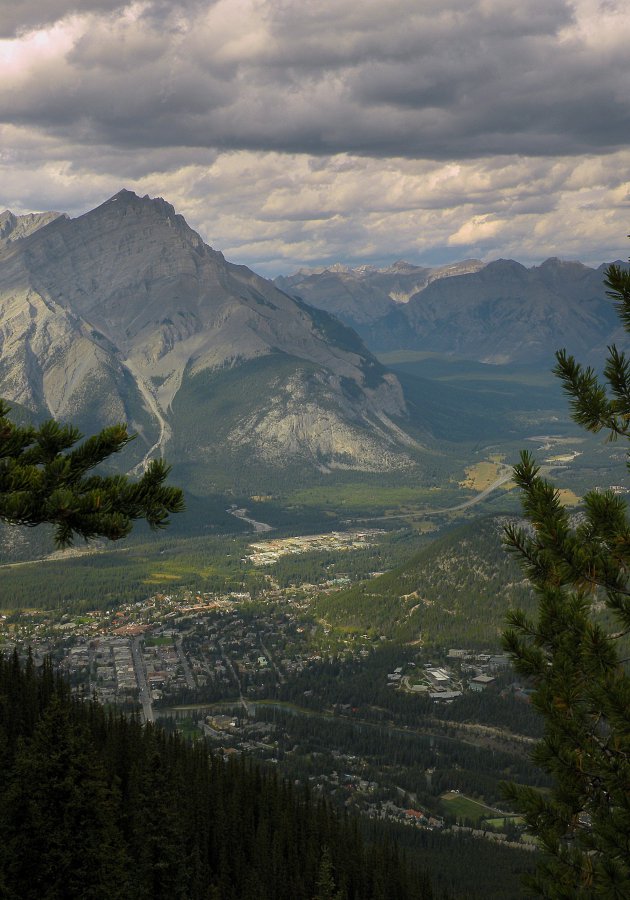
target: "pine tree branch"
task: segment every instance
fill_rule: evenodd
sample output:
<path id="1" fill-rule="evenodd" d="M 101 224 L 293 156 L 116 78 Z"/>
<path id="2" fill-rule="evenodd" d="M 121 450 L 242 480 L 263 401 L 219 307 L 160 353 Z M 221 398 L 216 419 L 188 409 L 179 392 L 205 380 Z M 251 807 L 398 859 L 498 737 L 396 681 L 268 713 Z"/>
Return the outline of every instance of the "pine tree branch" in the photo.
<path id="1" fill-rule="evenodd" d="M 545 734 L 532 757 L 554 780 L 554 787 L 546 799 L 517 786 L 506 791 L 541 844 L 544 856 L 532 884 L 540 895 L 559 900 L 630 897 L 630 675 L 625 668 L 630 659 L 619 652 L 630 634 L 630 524 L 626 502 L 611 492 L 589 492 L 584 499 L 584 521 L 574 527 L 553 485 L 543 479 L 531 453 L 522 453 L 514 478 L 521 491 L 524 514 L 533 532 L 511 525 L 505 530 L 505 548 L 516 554 L 538 594 L 538 616 L 533 620 L 519 611 L 510 614 L 502 645 L 512 657 L 517 671 L 534 678 L 533 704 L 544 718 Z M 591 367 L 584 367 L 564 350 L 557 352 L 555 372 L 569 398 L 573 419 L 591 431 L 609 430 L 609 438 L 630 437 L 630 360 L 612 344 L 609 348 L 602 382 Z M 630 272 L 611 265 L 605 279 L 626 331 L 630 331 Z M 614 631 L 596 620 L 593 600 L 601 598 L 622 627 Z"/>
<path id="2" fill-rule="evenodd" d="M 60 548 L 69 546 L 77 535 L 87 540 L 100 536 L 116 541 L 129 533 L 135 520 L 145 519 L 153 530 L 167 526 L 170 515 L 184 510 L 182 491 L 165 483 L 171 469 L 162 461 L 152 461 L 140 480 L 134 483 L 122 475 L 88 475 L 92 469 L 122 449 L 133 439 L 123 425 L 110 426 L 76 446 L 82 435 L 74 426 L 60 425 L 52 419 L 38 428 L 15 426 L 7 417 L 9 406 L 0 399 L 0 521 L 32 527 L 45 523 L 53 524 L 55 541 Z"/>

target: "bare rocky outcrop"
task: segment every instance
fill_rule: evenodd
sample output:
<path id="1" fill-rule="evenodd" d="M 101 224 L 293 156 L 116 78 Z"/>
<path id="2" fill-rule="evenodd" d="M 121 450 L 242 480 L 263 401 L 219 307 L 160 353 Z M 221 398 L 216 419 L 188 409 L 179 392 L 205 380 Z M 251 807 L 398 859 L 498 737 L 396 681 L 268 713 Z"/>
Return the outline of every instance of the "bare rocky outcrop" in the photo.
<path id="1" fill-rule="evenodd" d="M 14 215 L 10 210 L 6 210 L 0 214 L 0 247 L 25 237 L 43 227 L 61 216 L 61 213 L 55 212 L 30 213 L 25 215 Z"/>
<path id="2" fill-rule="evenodd" d="M 161 453 L 172 434 L 172 409 L 184 382 L 207 372 L 217 372 L 271 355 L 295 360 L 293 375 L 262 399 L 255 414 L 239 415 L 238 403 L 224 413 L 231 420 L 230 443 L 246 447 L 269 464 L 282 465 L 296 454 L 318 466 L 381 470 L 410 465 L 408 452 L 414 442 L 391 419 L 405 419 L 405 401 L 397 378 L 382 368 L 356 335 L 336 320 L 301 303 L 245 267 L 228 263 L 222 254 L 207 246 L 165 200 L 142 197 L 123 190 L 96 209 L 74 220 L 54 213 L 50 219 L 4 216 L 6 236 L 0 248 L 0 394 L 39 413 L 70 419 L 126 420 L 141 434 L 141 456 Z"/>

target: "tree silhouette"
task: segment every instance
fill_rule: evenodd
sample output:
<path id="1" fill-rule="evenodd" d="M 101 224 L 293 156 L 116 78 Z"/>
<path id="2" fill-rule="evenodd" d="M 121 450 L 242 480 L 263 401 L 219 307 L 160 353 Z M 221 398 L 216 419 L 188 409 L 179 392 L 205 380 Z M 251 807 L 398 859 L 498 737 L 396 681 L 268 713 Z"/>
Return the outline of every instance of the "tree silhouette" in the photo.
<path id="1" fill-rule="evenodd" d="M 534 760 L 555 779 L 550 794 L 514 784 L 506 786 L 506 795 L 519 808 L 544 853 L 531 885 L 539 895 L 550 898 L 626 898 L 630 896 L 630 677 L 628 672 L 630 623 L 630 521 L 625 500 L 611 490 L 587 492 L 577 521 L 567 513 L 554 486 L 542 477 L 532 457 L 524 451 L 514 473 L 530 528 L 510 527 L 506 530 L 506 546 L 517 553 L 539 598 L 538 617 L 533 620 L 520 611 L 513 612 L 503 641 L 520 673 L 534 680 L 533 702 L 544 718 L 545 734 L 534 753 Z M 555 371 L 569 397 L 573 419 L 593 433 L 607 429 L 611 440 L 630 437 L 630 360 L 613 345 L 609 349 L 602 380 L 591 367 L 584 367 L 563 350 L 557 353 Z M 607 294 L 615 300 L 625 330 L 630 333 L 630 272 L 614 264 L 606 270 Z"/>
<path id="2" fill-rule="evenodd" d="M 167 525 L 169 514 L 181 511 L 184 507 L 182 490 L 164 484 L 170 469 L 162 460 L 151 461 L 142 477 L 134 483 L 125 475 L 91 475 L 92 469 L 125 447 L 133 438 L 122 424 L 110 426 L 79 444 L 82 436 L 76 427 L 51 420 L 39 426 L 18 426 L 9 420 L 10 407 L 0 399 L 0 521 L 32 527 L 45 523 L 54 524 L 54 540 L 59 547 L 69 547 L 77 535 L 87 540 L 101 536 L 114 541 L 130 533 L 134 519 L 145 519 L 153 530 Z"/>

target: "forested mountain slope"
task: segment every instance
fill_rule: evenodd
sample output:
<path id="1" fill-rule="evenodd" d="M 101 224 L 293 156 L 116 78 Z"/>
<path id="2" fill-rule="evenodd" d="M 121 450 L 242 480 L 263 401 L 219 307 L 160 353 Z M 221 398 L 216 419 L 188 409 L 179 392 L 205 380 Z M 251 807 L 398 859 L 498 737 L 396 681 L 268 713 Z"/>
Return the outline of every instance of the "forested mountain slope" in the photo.
<path id="1" fill-rule="evenodd" d="M 403 867 L 391 845 L 366 846 L 351 823 L 339 820 L 327 805 L 243 762 L 227 763 L 221 758 L 209 758 L 204 745 L 191 746 L 157 729 L 104 711 L 99 705 L 72 700 L 67 687 L 46 664 L 40 676 L 29 662 L 23 671 L 15 654 L 10 660 L 0 658 L 0 879 L 2 896 L 19 900 L 78 898 L 94 900 L 175 900 L 322 900 L 338 896 L 350 900 L 429 900 L 433 896 L 425 878 Z"/>
<path id="2" fill-rule="evenodd" d="M 364 631 L 373 630 L 399 640 L 457 646 L 494 646 L 498 648 L 508 608 L 521 605 L 527 608 L 533 602 L 529 583 L 515 562 L 501 546 L 505 517 L 488 517 L 455 529 L 421 550 L 406 563 L 387 573 L 343 591 L 320 598 L 317 605 L 318 614 L 327 621 Z"/>

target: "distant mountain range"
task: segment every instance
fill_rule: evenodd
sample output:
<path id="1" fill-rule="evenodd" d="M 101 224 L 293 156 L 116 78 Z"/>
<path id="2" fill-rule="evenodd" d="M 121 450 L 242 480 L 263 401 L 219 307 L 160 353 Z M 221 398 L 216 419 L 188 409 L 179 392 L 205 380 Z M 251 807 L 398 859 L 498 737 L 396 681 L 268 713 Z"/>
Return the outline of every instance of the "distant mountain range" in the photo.
<path id="1" fill-rule="evenodd" d="M 412 470 L 423 452 L 418 443 L 451 431 L 453 415 L 471 434 L 480 435 L 477 418 L 488 418 L 488 395 L 430 381 L 431 373 L 387 370 L 372 353 L 387 350 L 428 350 L 492 363 L 551 361 L 553 350 L 564 344 L 581 357 L 601 348 L 614 336 L 617 322 L 613 306 L 603 293 L 602 271 L 553 259 L 532 270 L 504 259 L 486 265 L 475 259 L 430 270 L 400 261 L 387 269 L 335 267 L 269 282 L 207 246 L 167 202 L 123 191 L 76 220 L 55 212 L 17 216 L 8 211 L 0 214 L 0 395 L 39 418 L 52 416 L 77 423 L 87 433 L 111 421 L 126 421 L 138 435 L 124 463 L 131 468 L 164 451 L 188 483 L 204 494 L 255 479 L 258 471 L 292 479 L 308 472 Z"/>
<path id="2" fill-rule="evenodd" d="M 512 260 L 499 260 L 486 264 L 473 260 L 434 269 L 417 267 L 401 261 L 386 269 L 333 267 L 323 271 L 297 274 L 276 279 L 276 283 L 289 293 L 330 312 L 355 329 L 373 352 L 407 349 L 452 354 L 491 364 L 543 362 L 549 364 L 556 349 L 565 346 L 580 358 L 598 353 L 614 339 L 623 342 L 612 302 L 606 298 L 603 277 L 605 266 L 594 269 L 577 262 L 565 262 L 554 258 L 529 269 Z"/>
<path id="3" fill-rule="evenodd" d="M 476 272 L 485 266 L 480 260 L 468 260 L 450 265 L 434 268 L 419 267 L 400 260 L 385 269 L 367 265 L 353 268 L 339 264 L 323 269 L 300 270 L 295 275 L 275 278 L 274 283 L 288 293 L 301 296 L 312 305 L 332 313 L 354 327 L 374 324 L 424 289 L 434 280 Z"/>
<path id="4" fill-rule="evenodd" d="M 0 220 L 0 395 L 39 415 L 72 420 L 88 431 L 108 421 L 127 421 L 138 434 L 136 457 L 155 455 L 168 445 L 168 456 L 201 471 L 215 470 L 222 459 L 236 467 L 297 465 L 325 470 L 343 468 L 378 471 L 410 466 L 414 440 L 392 420 L 404 421 L 407 407 L 397 377 L 382 367 L 353 331 L 334 318 L 291 297 L 245 267 L 233 265 L 208 246 L 164 200 L 138 196 L 124 189 L 95 210 L 75 219 L 55 213 L 20 216 L 5 211 Z"/>

